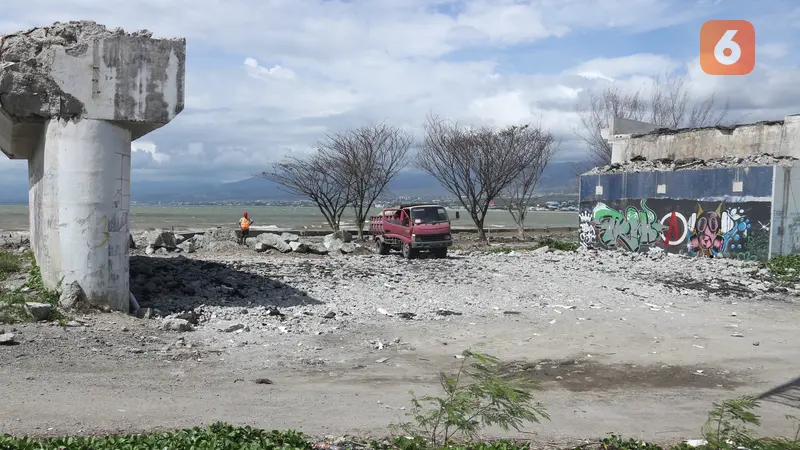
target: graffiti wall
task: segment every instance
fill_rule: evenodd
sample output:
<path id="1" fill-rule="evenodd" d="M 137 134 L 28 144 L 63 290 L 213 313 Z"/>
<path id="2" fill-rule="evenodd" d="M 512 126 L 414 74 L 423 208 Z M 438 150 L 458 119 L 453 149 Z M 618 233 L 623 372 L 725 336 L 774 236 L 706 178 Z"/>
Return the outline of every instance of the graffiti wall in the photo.
<path id="1" fill-rule="evenodd" d="M 628 199 L 605 202 L 581 202 L 580 223 L 580 242 L 583 247 L 606 249 L 622 249 L 636 252 L 649 251 L 654 248 L 673 253 L 682 253 L 700 257 L 729 257 L 750 260 L 762 260 L 768 258 L 771 212 L 771 201 L 737 202 L 677 200 L 660 198 L 656 199 Z"/>

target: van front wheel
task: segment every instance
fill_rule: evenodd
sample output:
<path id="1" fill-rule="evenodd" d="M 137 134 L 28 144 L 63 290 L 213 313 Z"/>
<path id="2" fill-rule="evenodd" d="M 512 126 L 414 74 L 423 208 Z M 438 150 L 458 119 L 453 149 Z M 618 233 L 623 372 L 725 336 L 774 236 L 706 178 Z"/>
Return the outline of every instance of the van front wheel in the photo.
<path id="1" fill-rule="evenodd" d="M 405 259 L 411 259 L 415 257 L 416 251 L 411 246 L 411 244 L 403 242 L 401 249 L 402 254 Z"/>

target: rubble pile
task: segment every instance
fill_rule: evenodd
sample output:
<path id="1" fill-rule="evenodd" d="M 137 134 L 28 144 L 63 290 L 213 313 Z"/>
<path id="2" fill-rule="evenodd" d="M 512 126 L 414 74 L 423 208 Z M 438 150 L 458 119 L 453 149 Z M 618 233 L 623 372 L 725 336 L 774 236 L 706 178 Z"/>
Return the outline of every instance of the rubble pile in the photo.
<path id="1" fill-rule="evenodd" d="M 240 333 L 316 334 L 331 333 L 348 326 L 374 324 L 376 320 L 407 321 L 488 320 L 490 316 L 512 319 L 522 314 L 540 315 L 546 310 L 563 307 L 579 313 L 593 308 L 618 309 L 642 302 L 669 309 L 672 297 L 685 296 L 703 301 L 710 296 L 721 301 L 759 299 L 774 295 L 788 296 L 769 280 L 766 271 L 754 263 L 728 259 L 689 258 L 661 252 L 648 254 L 596 251 L 565 252 L 542 249 L 501 254 L 455 251 L 449 259 L 426 258 L 408 261 L 398 256 L 359 255 L 335 258 L 256 258 L 251 260 L 214 256 L 214 260 L 181 256 L 165 257 L 135 256 L 131 258 L 131 288 L 143 308 L 151 308 L 157 317 L 166 317 L 168 329 L 209 329 Z M 575 293 L 573 282 L 576 276 L 605 285 L 604 291 L 585 295 Z M 630 290 L 629 286 L 644 280 L 660 280 L 646 289 Z"/>
<path id="2" fill-rule="evenodd" d="M 213 252 L 241 250 L 236 230 L 226 227 L 210 228 L 203 233 L 193 233 L 186 235 L 166 230 L 157 230 L 144 232 L 137 240 L 131 237 L 131 250 L 142 248 L 145 254 L 192 253 L 201 250 Z M 363 248 L 354 242 L 351 234 L 346 231 L 341 230 L 325 236 L 321 242 L 304 238 L 295 234 L 285 232 L 281 234 L 271 233 L 261 233 L 256 236 L 247 238 L 246 245 L 255 251 L 261 253 L 271 251 L 281 253 L 304 253 L 317 255 L 340 254 L 348 254 L 358 252 Z"/>
<path id="3" fill-rule="evenodd" d="M 623 163 L 617 163 L 595 168 L 585 173 L 585 175 L 596 175 L 610 173 L 624 173 L 688 170 L 701 170 L 705 169 L 762 166 L 777 165 L 791 165 L 796 158 L 785 156 L 776 156 L 768 154 L 763 154 L 746 157 L 735 157 L 703 160 L 698 158 L 664 159 L 649 161 L 642 157 L 636 158 Z"/>

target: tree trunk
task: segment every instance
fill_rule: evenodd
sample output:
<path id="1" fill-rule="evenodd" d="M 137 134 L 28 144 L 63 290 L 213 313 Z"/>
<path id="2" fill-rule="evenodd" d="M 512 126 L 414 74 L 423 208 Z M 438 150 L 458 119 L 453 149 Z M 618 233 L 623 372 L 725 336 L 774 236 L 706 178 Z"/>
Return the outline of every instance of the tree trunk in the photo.
<path id="1" fill-rule="evenodd" d="M 364 223 L 366 222 L 358 220 L 360 221 L 357 221 L 357 228 L 358 238 L 360 241 L 364 241 L 364 232 L 363 234 Z"/>
<path id="2" fill-rule="evenodd" d="M 520 209 L 517 213 L 516 221 L 518 232 L 518 237 L 520 241 L 524 241 L 525 237 L 525 221 L 526 211 Z"/>

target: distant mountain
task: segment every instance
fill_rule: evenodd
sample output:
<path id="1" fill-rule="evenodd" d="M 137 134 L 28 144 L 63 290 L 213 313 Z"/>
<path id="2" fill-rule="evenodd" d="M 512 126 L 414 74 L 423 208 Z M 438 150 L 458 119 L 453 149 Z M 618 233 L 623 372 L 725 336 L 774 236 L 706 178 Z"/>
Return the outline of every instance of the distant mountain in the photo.
<path id="1" fill-rule="evenodd" d="M 226 183 L 195 181 L 191 182 L 181 181 L 138 181 L 134 178 L 131 184 L 131 200 L 138 202 L 221 202 L 271 200 L 292 200 L 304 198 L 287 193 L 276 184 L 262 178 L 250 178 L 235 182 Z M 425 173 L 416 171 L 407 171 L 399 174 L 387 188 L 386 194 L 391 197 L 408 196 L 429 196 L 433 197 L 450 195 L 434 178 Z M 536 192 L 545 193 L 577 192 L 577 181 L 574 162 L 556 162 L 550 164 L 543 173 Z M 27 183 L 21 182 L 0 186 L 0 203 L 10 203 L 27 202 Z"/>

